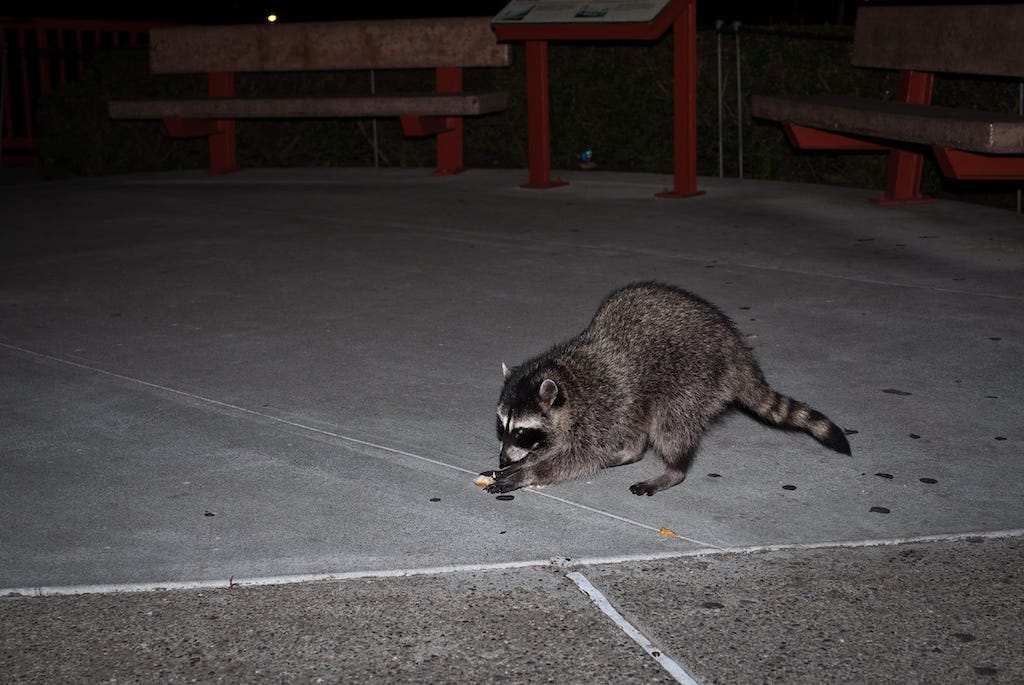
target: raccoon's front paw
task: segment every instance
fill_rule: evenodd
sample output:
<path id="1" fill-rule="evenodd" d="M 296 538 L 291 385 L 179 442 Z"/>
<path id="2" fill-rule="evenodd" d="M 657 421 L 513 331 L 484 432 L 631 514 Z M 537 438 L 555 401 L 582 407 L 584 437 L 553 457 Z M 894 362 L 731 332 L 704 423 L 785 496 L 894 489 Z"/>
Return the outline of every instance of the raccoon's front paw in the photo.
<path id="1" fill-rule="evenodd" d="M 483 491 L 493 494 L 501 494 L 513 491 L 522 488 L 524 484 L 521 471 L 517 468 L 508 467 L 508 469 L 489 472 L 489 474 L 495 481 L 485 487 Z"/>
<path id="2" fill-rule="evenodd" d="M 485 487 L 484 491 L 491 494 L 504 494 L 521 488 L 522 486 L 516 483 L 506 480 L 507 481 L 497 480 L 496 482 Z"/>
<path id="3" fill-rule="evenodd" d="M 474 479 L 474 485 L 485 488 L 495 482 L 494 471 L 482 472 Z"/>

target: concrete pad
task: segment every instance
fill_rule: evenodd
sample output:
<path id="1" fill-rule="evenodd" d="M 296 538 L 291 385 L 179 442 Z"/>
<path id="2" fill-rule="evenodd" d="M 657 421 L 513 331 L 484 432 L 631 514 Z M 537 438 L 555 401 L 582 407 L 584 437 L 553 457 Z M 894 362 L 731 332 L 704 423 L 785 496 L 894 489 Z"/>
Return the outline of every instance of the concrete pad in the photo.
<path id="1" fill-rule="evenodd" d="M 785 683 L 789 684 L 846 683 L 1012 683 L 1024 680 L 1024 663 L 1017 648 L 1024 639 L 1024 627 L 1018 618 L 1024 606 L 1018 569 L 1024 556 L 1022 540 L 975 540 L 961 542 L 862 548 L 838 553 L 834 550 L 794 550 L 748 555 L 713 555 L 701 558 L 593 568 L 583 572 L 626 616 L 643 625 L 648 636 L 685 667 L 699 683 Z"/>
<path id="2" fill-rule="evenodd" d="M 4 672 L 18 680 L 104 682 L 113 679 L 151 680 L 157 673 L 161 682 L 350 682 L 427 683 L 510 682 L 586 682 L 593 675 L 620 683 L 672 683 L 676 682 L 600 613 L 591 611 L 588 600 L 562 577 L 535 570 L 521 573 L 475 574 L 338 584 L 316 583 L 268 588 L 44 598 L 40 601 L 6 601 L 11 620 L 27 629 L 10 640 L 11 650 L 34 651 L 38 659 L 17 661 Z M 511 596 L 504 594 L 512 582 L 519 586 Z M 108 617 L 101 626 L 94 625 L 97 614 Z M 506 596 L 497 607 L 496 596 Z"/>
<path id="3" fill-rule="evenodd" d="M 418 171 L 352 170 L 252 170 L 215 179 L 194 172 L 0 186 L 5 216 L 0 333 L 5 473 L 0 492 L 4 518 L 0 587 L 186 582 L 239 577 L 368 572 L 384 569 L 648 555 L 707 548 L 888 538 L 1024 528 L 1020 374 L 1024 251 L 1018 215 L 954 202 L 881 209 L 866 202 L 872 191 L 704 179 L 708 195 L 681 202 L 651 197 L 671 179 L 631 174 L 569 173 L 570 186 L 550 191 L 523 191 L 521 171 L 476 171 L 439 179 Z M 853 458 L 830 453 L 809 438 L 763 427 L 742 415 L 730 414 L 709 432 L 686 483 L 649 499 L 631 496 L 627 486 L 660 470 L 655 457 L 572 484 L 497 501 L 471 485 L 472 474 L 496 464 L 492 411 L 500 388 L 500 364 L 517 362 L 582 329 L 605 293 L 629 281 L 670 281 L 715 301 L 747 334 L 776 389 L 809 402 L 853 433 Z"/>
<path id="4" fill-rule="evenodd" d="M 574 508 L 544 497 L 532 503 L 496 501 L 470 483 L 475 472 L 288 423 L 74 367 L 1 351 L 4 387 L 13 389 L 0 403 L 9 423 L 5 439 L 11 445 L 4 477 L 3 587 L 167 583 L 361 571 L 370 573 L 412 567 L 443 567 L 455 564 L 503 564 L 511 559 L 547 561 L 554 554 L 591 558 L 609 548 L 638 554 L 651 548 L 636 541 L 636 524 L 593 515 L 577 516 Z M 664 547 L 656 532 L 648 535 Z"/>
<path id="5" fill-rule="evenodd" d="M 587 683 L 776 683 L 816 685 L 820 683 L 1019 683 L 1024 676 L 1021 654 L 1023 597 L 1019 574 L 1024 550 L 1021 539 L 977 539 L 954 542 L 845 549 L 787 550 L 754 554 L 719 554 L 662 561 L 586 567 L 579 570 L 631 626 L 642 629 L 661 659 L 670 658 L 691 680 L 674 678 L 574 586 L 561 569 L 527 569 L 253 587 L 4 599 L 0 665 L 12 682 L 188 682 Z"/>
<path id="6" fill-rule="evenodd" d="M 1020 680 L 1019 625 L 1024 468 L 1021 452 L 1024 248 L 1019 215 L 952 202 L 881 208 L 867 202 L 876 191 L 701 178 L 706 195 L 684 201 L 653 198 L 671 179 L 647 174 L 565 173 L 571 185 L 547 191 L 522 190 L 522 171 L 475 171 L 439 179 L 419 170 L 250 170 L 216 179 L 194 172 L 0 185 L 0 518 L 0 592 L 4 597 L 0 671 L 25 680 L 192 679 L 425 682 L 595 682 L 671 682 L 671 675 L 603 615 L 567 578 L 567 567 L 582 570 L 640 630 L 703 682 L 933 682 L 939 673 L 1003 683 Z M 656 458 L 501 502 L 471 484 L 474 473 L 497 465 L 493 421 L 502 361 L 513 364 L 581 330 L 605 293 L 632 280 L 668 281 L 706 296 L 737 321 L 777 389 L 806 401 L 852 432 L 853 457 L 832 454 L 807 437 L 773 430 L 731 413 L 709 430 L 685 483 L 651 498 L 633 497 L 627 486 L 659 471 Z M 873 547 L 910 539 L 929 544 Z M 178 591 L 117 593 L 163 587 Z"/>

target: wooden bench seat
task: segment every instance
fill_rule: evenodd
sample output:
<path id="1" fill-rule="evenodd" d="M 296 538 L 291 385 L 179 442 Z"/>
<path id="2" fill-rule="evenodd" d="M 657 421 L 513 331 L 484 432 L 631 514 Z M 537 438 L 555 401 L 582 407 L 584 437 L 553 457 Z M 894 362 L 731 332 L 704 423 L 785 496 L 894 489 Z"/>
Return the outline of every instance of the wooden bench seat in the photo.
<path id="1" fill-rule="evenodd" d="M 935 72 L 943 72 L 1018 79 L 1024 75 L 1024 51 L 1019 49 L 1019 31 L 1024 30 L 1024 5 L 865 6 L 858 9 L 852 62 L 854 66 L 898 70 L 899 78 L 894 101 L 849 96 L 759 95 L 751 97 L 752 116 L 781 122 L 792 145 L 803 150 L 888 151 L 890 156 L 883 205 L 925 201 L 920 192 L 923 156 L 919 146 L 931 147 L 944 174 L 958 179 L 1001 180 L 1024 178 L 1024 117 L 1012 114 L 930 105 Z"/>
<path id="2" fill-rule="evenodd" d="M 110 101 L 107 108 L 113 119 L 161 119 L 171 137 L 209 136 L 211 174 L 236 170 L 235 119 L 247 119 L 399 117 L 406 136 L 437 136 L 437 172 L 441 174 L 458 173 L 463 167 L 462 134 L 464 117 L 481 116 L 508 108 L 508 93 L 503 91 L 465 92 L 462 87 L 464 67 L 505 67 L 511 64 L 510 46 L 499 44 L 486 17 L 300 23 L 275 25 L 193 26 L 153 29 L 150 34 L 150 71 L 155 74 L 206 73 L 209 79 L 206 97 Z M 234 74 L 240 72 L 363 70 L 432 69 L 435 73 L 436 91 L 425 93 L 366 93 L 353 95 L 313 97 L 300 93 L 285 97 L 238 97 L 235 93 Z"/>
<path id="3" fill-rule="evenodd" d="M 917 105 L 850 96 L 809 96 L 769 97 L 753 96 L 752 105 L 760 117 L 799 124 L 818 129 L 886 140 L 896 140 L 930 146 L 946 147 L 992 155 L 1011 154 L 1024 154 L 1024 118 L 1015 115 L 929 105 Z"/>
<path id="4" fill-rule="evenodd" d="M 242 98 L 234 97 L 131 101 L 112 101 L 108 108 L 113 118 L 130 119 L 197 118 L 228 119 L 263 118 L 329 118 L 352 117 L 449 116 L 475 116 L 505 110 L 508 104 L 508 94 L 504 92 L 423 94 L 296 98 L 290 97 L 256 98 Z"/>

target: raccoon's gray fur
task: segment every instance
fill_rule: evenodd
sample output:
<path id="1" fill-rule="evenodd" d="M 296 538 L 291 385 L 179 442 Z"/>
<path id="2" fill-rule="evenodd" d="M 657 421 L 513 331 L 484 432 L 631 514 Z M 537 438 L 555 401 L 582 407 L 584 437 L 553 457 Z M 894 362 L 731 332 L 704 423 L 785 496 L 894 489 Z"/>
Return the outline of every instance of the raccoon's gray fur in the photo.
<path id="1" fill-rule="evenodd" d="M 633 484 L 629 490 L 638 495 L 651 495 L 681 482 L 706 427 L 730 406 L 738 406 L 771 425 L 805 431 L 828 448 L 849 455 L 851 449 L 843 431 L 822 414 L 803 403 L 777 393 L 766 382 L 760 368 L 729 319 L 713 305 L 685 290 L 654 282 L 629 285 L 610 294 L 600 306 L 589 326 L 582 333 L 511 370 L 503 365 L 505 380 L 497 410 L 497 432 L 501 447 L 498 471 L 483 472 L 496 479 L 486 490 L 497 494 L 528 486 L 555 484 L 591 474 L 603 468 L 637 462 L 650 447 L 662 457 L 667 470 L 657 478 Z"/>

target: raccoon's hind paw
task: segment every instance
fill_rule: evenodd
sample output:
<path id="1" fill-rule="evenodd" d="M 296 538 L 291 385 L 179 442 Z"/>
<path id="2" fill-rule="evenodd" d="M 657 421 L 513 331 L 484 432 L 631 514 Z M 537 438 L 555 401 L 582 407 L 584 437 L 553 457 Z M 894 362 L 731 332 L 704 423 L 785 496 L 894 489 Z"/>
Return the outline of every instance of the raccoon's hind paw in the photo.
<path id="1" fill-rule="evenodd" d="M 656 487 L 652 485 L 650 481 L 644 481 L 642 482 L 638 482 L 630 486 L 630 491 L 634 494 L 640 496 L 646 495 L 647 496 L 651 496 L 659 490 Z"/>
<path id="2" fill-rule="evenodd" d="M 656 478 L 646 481 L 638 482 L 630 486 L 630 491 L 639 496 L 645 495 L 651 496 L 657 492 L 670 488 L 682 482 L 685 478 L 685 472 L 674 469 L 670 469 Z"/>

